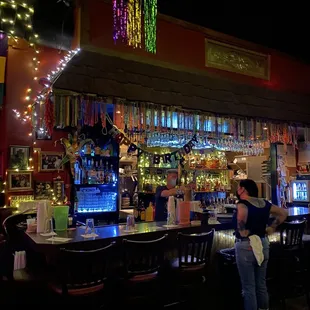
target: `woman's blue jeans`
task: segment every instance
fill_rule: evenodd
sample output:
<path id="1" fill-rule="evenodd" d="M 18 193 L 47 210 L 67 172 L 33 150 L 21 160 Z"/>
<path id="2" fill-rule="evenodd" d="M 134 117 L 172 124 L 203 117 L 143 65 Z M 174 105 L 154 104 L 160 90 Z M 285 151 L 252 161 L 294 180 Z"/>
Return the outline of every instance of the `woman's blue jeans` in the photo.
<path id="1" fill-rule="evenodd" d="M 266 278 L 267 266 L 269 258 L 269 242 L 268 238 L 263 238 L 262 241 L 263 246 L 264 260 L 261 266 L 258 265 L 252 249 L 250 245 L 250 241 L 248 239 L 242 240 L 237 240 L 235 244 L 236 260 L 238 268 L 243 292 L 244 300 L 244 309 L 247 310 L 269 309 L 269 298 L 267 290 L 266 282 Z"/>

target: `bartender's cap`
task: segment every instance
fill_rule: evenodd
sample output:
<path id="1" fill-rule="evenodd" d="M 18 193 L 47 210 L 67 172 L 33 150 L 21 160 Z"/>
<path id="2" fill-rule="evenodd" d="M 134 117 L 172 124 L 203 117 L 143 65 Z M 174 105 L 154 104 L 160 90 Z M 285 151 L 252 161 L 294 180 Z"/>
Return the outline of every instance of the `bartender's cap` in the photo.
<path id="1" fill-rule="evenodd" d="M 169 169 L 167 172 L 167 174 L 178 174 L 178 170 L 176 169 Z"/>

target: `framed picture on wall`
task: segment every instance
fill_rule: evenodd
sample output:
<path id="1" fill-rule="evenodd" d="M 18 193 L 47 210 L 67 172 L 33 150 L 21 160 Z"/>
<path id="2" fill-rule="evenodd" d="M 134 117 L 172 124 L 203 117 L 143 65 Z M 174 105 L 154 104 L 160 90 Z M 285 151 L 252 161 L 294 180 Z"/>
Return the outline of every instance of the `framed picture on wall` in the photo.
<path id="1" fill-rule="evenodd" d="M 38 171 L 41 172 L 49 172 L 57 170 L 63 170 L 63 166 L 59 167 L 60 164 L 64 156 L 64 154 L 60 152 L 40 152 L 39 161 Z"/>
<path id="2" fill-rule="evenodd" d="M 8 191 L 15 191 L 13 192 L 22 191 L 33 191 L 32 172 L 27 170 L 23 171 L 24 170 L 18 171 L 12 170 L 8 170 Z"/>
<path id="3" fill-rule="evenodd" d="M 9 168 L 12 169 L 26 170 L 27 169 L 29 165 L 30 151 L 30 147 L 26 146 L 22 146 L 12 145 L 9 148 Z"/>
<path id="4" fill-rule="evenodd" d="M 35 181 L 34 192 L 34 196 L 36 200 L 47 199 L 51 199 L 52 195 L 53 188 L 52 187 L 52 182 L 43 182 Z"/>

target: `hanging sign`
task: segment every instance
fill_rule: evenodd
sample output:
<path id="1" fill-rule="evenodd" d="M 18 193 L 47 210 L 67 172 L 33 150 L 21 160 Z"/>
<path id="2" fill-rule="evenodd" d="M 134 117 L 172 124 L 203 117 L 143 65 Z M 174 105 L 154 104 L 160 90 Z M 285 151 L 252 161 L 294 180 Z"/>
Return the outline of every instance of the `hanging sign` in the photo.
<path id="1" fill-rule="evenodd" d="M 198 143 L 197 137 L 195 134 L 192 139 L 181 148 L 179 150 L 169 153 L 161 155 L 149 152 L 144 150 L 139 147 L 134 143 L 122 132 L 114 125 L 113 126 L 109 133 L 115 140 L 119 144 L 128 146 L 128 153 L 132 153 L 136 151 L 138 152 L 138 156 L 141 156 L 143 154 L 148 154 L 152 156 L 152 160 L 153 164 L 160 164 L 161 160 L 164 163 L 171 163 L 172 160 L 179 161 L 182 166 L 185 160 L 184 156 L 190 153 L 195 145 L 195 143 Z"/>

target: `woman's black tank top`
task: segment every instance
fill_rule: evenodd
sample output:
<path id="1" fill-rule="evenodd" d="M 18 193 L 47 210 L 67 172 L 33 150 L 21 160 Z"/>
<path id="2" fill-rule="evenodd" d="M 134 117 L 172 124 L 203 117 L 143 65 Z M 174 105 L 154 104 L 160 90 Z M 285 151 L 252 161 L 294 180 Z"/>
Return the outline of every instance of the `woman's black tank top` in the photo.
<path id="1" fill-rule="evenodd" d="M 246 205 L 248 209 L 248 216 L 247 221 L 245 225 L 245 229 L 250 231 L 250 235 L 257 235 L 262 238 L 265 237 L 266 233 L 266 227 L 268 223 L 270 214 L 270 210 L 272 205 L 271 203 L 265 200 L 265 206 L 261 208 L 257 207 L 246 200 L 240 200 L 238 203 Z M 235 230 L 235 235 L 237 239 L 240 239 L 241 237 L 238 230 L 237 219 L 237 213 L 236 211 L 233 217 L 233 222 Z"/>

